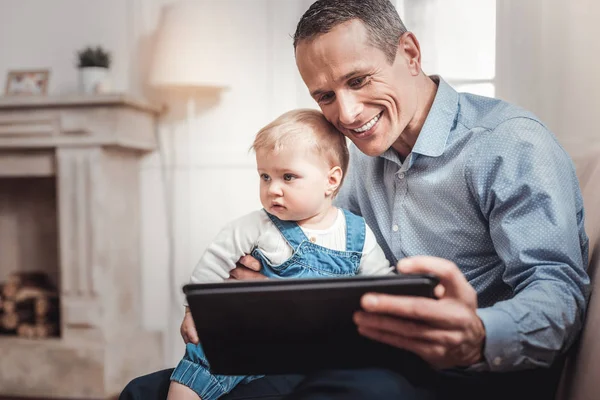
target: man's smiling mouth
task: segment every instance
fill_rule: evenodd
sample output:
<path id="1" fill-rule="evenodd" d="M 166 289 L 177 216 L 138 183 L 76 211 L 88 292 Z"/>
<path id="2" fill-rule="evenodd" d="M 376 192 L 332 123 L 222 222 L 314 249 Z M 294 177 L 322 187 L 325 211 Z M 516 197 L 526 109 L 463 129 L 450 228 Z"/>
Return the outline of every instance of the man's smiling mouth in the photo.
<path id="1" fill-rule="evenodd" d="M 369 121 L 362 126 L 358 128 L 354 129 L 350 129 L 354 132 L 359 134 L 363 133 L 369 130 L 375 126 L 381 117 L 383 113 L 383 111 L 377 115 Z"/>

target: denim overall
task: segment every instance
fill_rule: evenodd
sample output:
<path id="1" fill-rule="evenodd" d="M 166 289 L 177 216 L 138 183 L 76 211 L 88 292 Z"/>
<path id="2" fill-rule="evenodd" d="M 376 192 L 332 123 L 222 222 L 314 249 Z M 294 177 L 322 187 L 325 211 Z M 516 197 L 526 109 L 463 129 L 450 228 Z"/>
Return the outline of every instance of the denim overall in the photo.
<path id="1" fill-rule="evenodd" d="M 363 250 L 366 231 L 364 219 L 342 208 L 346 221 L 346 251 L 341 251 L 329 249 L 311 242 L 296 222 L 280 220 L 273 215 L 267 213 L 272 222 L 279 230 L 286 241 L 294 250 L 293 254 L 289 259 L 278 265 L 271 263 L 257 247 L 250 254 L 261 262 L 263 274 L 270 278 L 306 278 L 351 276 L 357 274 Z M 188 343 L 186 347 L 186 354 L 172 374 L 171 379 L 191 388 L 204 400 L 210 400 L 217 399 L 230 391 L 240 383 L 247 383 L 263 376 L 232 376 L 214 375 L 210 373 L 208 362 L 200 345 Z"/>

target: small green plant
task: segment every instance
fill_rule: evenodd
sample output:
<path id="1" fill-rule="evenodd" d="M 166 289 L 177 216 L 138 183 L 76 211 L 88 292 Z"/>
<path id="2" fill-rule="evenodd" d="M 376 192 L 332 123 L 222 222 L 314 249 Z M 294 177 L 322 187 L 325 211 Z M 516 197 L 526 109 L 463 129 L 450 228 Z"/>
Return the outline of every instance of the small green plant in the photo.
<path id="1" fill-rule="evenodd" d="M 78 60 L 78 68 L 91 67 L 98 67 L 109 68 L 111 61 L 111 55 L 101 47 L 97 46 L 96 48 L 91 47 L 87 47 L 82 50 L 77 52 Z"/>

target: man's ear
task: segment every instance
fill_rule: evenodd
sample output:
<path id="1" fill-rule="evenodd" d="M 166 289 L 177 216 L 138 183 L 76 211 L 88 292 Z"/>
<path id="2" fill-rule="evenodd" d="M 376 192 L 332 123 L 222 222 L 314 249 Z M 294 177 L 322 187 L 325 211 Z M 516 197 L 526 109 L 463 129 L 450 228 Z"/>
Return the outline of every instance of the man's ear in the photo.
<path id="1" fill-rule="evenodd" d="M 402 55 L 406 62 L 409 70 L 412 75 L 415 76 L 419 74 L 421 70 L 421 56 L 420 45 L 415 35 L 411 32 L 406 32 L 399 38 L 398 48 L 398 52 L 397 57 Z"/>
<path id="2" fill-rule="evenodd" d="M 328 197 L 334 194 L 340 186 L 342 182 L 343 174 L 341 167 L 337 166 L 331 168 L 328 174 L 328 182 L 325 194 Z"/>

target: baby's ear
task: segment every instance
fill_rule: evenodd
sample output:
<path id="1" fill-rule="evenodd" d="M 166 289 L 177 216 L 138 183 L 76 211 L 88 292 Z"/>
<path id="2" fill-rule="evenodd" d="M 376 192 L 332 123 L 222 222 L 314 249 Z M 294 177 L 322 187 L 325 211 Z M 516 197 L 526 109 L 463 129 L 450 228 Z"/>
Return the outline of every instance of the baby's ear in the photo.
<path id="1" fill-rule="evenodd" d="M 343 176 L 342 169 L 338 166 L 334 166 L 336 167 L 331 168 L 328 174 L 328 182 L 326 192 L 326 196 L 330 196 L 334 194 L 341 184 Z"/>

